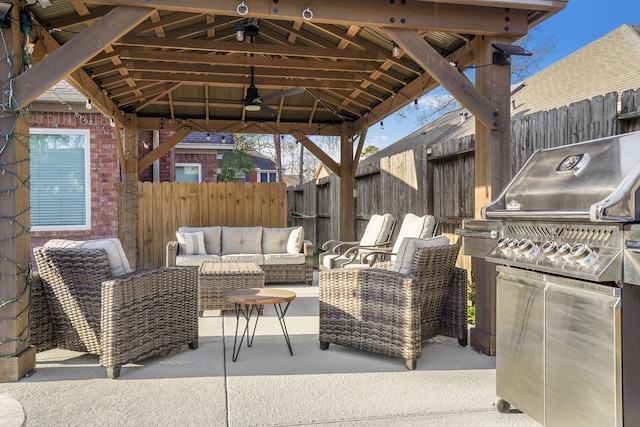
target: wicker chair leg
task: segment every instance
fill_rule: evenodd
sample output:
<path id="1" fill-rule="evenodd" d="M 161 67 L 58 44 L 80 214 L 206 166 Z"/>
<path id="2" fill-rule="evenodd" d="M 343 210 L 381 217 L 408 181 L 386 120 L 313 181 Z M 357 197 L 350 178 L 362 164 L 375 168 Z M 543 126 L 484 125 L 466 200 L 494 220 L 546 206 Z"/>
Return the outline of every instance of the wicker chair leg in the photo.
<path id="1" fill-rule="evenodd" d="M 114 379 L 119 377 L 121 369 L 121 366 L 114 366 L 112 367 L 106 367 L 107 375 L 108 378 L 110 379 Z"/>
<path id="2" fill-rule="evenodd" d="M 329 342 L 322 342 L 321 340 L 320 345 L 320 349 L 323 350 L 327 350 L 329 347 Z"/>
<path id="3" fill-rule="evenodd" d="M 407 369 L 411 370 L 415 370 L 416 368 L 417 363 L 417 359 L 405 359 L 405 362 Z"/>
<path id="4" fill-rule="evenodd" d="M 194 350 L 198 349 L 198 340 L 196 340 L 189 343 L 188 344 L 188 345 L 191 350 Z"/>

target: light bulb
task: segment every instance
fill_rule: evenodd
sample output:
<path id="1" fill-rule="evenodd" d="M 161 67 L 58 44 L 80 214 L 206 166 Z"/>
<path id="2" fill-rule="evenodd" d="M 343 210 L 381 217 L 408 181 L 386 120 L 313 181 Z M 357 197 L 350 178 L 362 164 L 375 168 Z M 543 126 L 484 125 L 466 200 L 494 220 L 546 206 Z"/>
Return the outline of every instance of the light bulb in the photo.
<path id="1" fill-rule="evenodd" d="M 115 127 L 115 120 L 112 118 L 111 117 L 109 122 L 111 127 Z"/>
<path id="2" fill-rule="evenodd" d="M 384 130 L 384 124 L 382 120 L 380 123 L 380 129 L 383 130 Z"/>
<path id="3" fill-rule="evenodd" d="M 224 134 L 221 138 L 221 143 L 225 143 L 225 137 Z"/>
<path id="4" fill-rule="evenodd" d="M 211 140 L 211 136 L 210 133 L 207 133 L 206 136 L 206 140 L 209 141 Z"/>
<path id="5" fill-rule="evenodd" d="M 415 99 L 414 102 L 414 107 L 417 111 L 419 107 L 418 100 L 419 99 Z"/>
<path id="6" fill-rule="evenodd" d="M 87 110 L 91 110 L 92 108 L 92 103 L 90 99 L 87 99 L 85 106 Z"/>
<path id="7" fill-rule="evenodd" d="M 397 44 L 394 41 L 392 49 L 392 53 L 393 57 L 398 57 L 400 54 L 400 50 Z"/>
<path id="8" fill-rule="evenodd" d="M 242 25 L 238 23 L 237 25 L 236 23 L 236 40 L 241 42 L 242 41 L 244 40 L 244 33 Z"/>

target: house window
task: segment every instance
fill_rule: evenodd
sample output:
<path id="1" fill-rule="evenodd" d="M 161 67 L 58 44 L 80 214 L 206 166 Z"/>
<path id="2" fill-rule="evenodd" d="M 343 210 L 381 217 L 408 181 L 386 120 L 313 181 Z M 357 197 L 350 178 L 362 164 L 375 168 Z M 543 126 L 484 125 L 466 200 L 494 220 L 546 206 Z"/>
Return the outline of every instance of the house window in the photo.
<path id="1" fill-rule="evenodd" d="M 89 230 L 91 226 L 91 201 L 90 168 L 90 131 L 85 129 L 30 129 L 30 203 L 31 231 Z"/>
<path id="2" fill-rule="evenodd" d="M 276 173 L 274 172 L 261 172 L 260 175 L 260 182 L 276 182 Z"/>
<path id="3" fill-rule="evenodd" d="M 201 182 L 201 164 L 195 163 L 176 163 L 176 182 L 194 182 L 198 183 Z"/>

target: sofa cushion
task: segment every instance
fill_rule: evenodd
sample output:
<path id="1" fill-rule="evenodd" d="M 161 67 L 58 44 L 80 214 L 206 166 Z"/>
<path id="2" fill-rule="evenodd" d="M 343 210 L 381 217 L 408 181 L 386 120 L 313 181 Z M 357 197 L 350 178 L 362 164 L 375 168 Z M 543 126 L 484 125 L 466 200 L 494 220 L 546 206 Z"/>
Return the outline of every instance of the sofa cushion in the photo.
<path id="1" fill-rule="evenodd" d="M 287 253 L 282 253 L 278 254 L 264 254 L 264 265 L 294 265 L 305 264 L 306 259 L 304 254 L 302 253 L 291 254 Z"/>
<path id="2" fill-rule="evenodd" d="M 245 254 L 239 253 L 241 254 L 229 254 L 221 256 L 221 261 L 242 262 L 254 261 L 259 265 L 264 265 L 264 258 L 262 254 Z"/>
<path id="3" fill-rule="evenodd" d="M 60 247 L 73 248 L 96 249 L 104 249 L 106 253 L 111 277 L 118 277 L 132 272 L 131 268 L 121 243 L 118 238 L 107 238 L 84 241 L 78 241 L 62 239 L 51 239 L 42 246 L 47 247 Z"/>
<path id="4" fill-rule="evenodd" d="M 222 226 L 222 255 L 235 254 L 262 254 L 262 227 L 230 227 Z"/>
<path id="5" fill-rule="evenodd" d="M 290 234 L 289 233 L 289 238 L 287 242 L 286 252 L 290 254 L 298 254 L 302 252 L 303 243 L 304 239 L 304 230 L 301 226 L 299 227 L 293 227 Z"/>
<path id="6" fill-rule="evenodd" d="M 204 243 L 207 254 L 221 255 L 221 226 L 201 227 L 178 227 L 178 232 L 182 232 L 191 233 L 201 231 L 204 233 Z"/>
<path id="7" fill-rule="evenodd" d="M 271 228 L 267 227 L 263 228 L 262 247 L 262 254 L 282 253 L 286 253 L 288 240 L 292 230 L 293 229 L 288 227 L 282 228 Z"/>
<path id="8" fill-rule="evenodd" d="M 216 255 L 207 254 L 205 255 L 178 255 L 176 258 L 176 267 L 198 267 L 205 261 L 220 261 L 220 256 Z"/>
<path id="9" fill-rule="evenodd" d="M 204 242 L 204 233 L 200 231 L 190 233 L 184 232 L 176 232 L 176 236 L 178 241 L 178 246 L 179 248 L 178 253 L 181 255 L 205 255 L 207 254 Z"/>
<path id="10" fill-rule="evenodd" d="M 429 239 L 409 238 L 403 239 L 396 257 L 392 270 L 406 275 L 410 274 L 413 265 L 413 261 L 417 250 L 422 248 L 444 246 L 449 245 L 449 239 L 445 236 L 438 236 Z"/>

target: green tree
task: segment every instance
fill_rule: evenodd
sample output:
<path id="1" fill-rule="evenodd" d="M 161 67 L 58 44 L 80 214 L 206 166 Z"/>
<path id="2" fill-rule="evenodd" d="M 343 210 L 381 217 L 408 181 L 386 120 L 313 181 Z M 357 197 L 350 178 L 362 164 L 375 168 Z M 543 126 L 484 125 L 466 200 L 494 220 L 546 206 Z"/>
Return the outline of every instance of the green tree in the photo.
<path id="1" fill-rule="evenodd" d="M 222 174 L 218 176 L 218 182 L 231 182 L 239 180 L 238 176 L 242 175 L 243 176 L 255 170 L 255 166 L 249 154 L 244 151 L 234 148 L 234 149 L 225 153 L 223 159 Z"/>
<path id="2" fill-rule="evenodd" d="M 365 159 L 378 152 L 379 151 L 378 147 L 372 145 L 368 145 L 370 146 L 367 146 L 362 150 L 360 158 Z"/>

